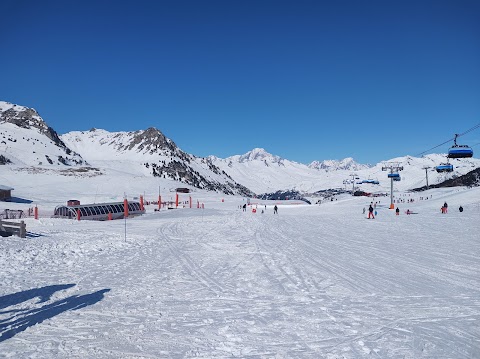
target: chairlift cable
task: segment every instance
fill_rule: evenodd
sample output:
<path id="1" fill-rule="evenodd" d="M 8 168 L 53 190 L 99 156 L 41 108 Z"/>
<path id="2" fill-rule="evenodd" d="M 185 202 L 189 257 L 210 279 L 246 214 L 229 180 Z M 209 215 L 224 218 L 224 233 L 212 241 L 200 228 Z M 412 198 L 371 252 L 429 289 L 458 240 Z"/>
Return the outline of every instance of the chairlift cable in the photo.
<path id="1" fill-rule="evenodd" d="M 428 152 L 432 151 L 432 150 L 442 146 L 456 139 L 456 138 L 464 135 L 479 128 L 480 128 L 480 123 L 478 123 L 478 124 L 469 129 L 464 132 L 460 134 L 456 134 L 456 136 L 438 145 L 431 148 L 416 155 L 416 157 L 419 157 L 423 155 Z"/>

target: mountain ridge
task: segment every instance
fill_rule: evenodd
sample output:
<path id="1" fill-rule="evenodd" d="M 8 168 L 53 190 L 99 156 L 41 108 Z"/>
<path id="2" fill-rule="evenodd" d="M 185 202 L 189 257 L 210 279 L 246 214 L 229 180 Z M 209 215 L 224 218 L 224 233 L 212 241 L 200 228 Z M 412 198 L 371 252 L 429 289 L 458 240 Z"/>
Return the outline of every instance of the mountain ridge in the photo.
<path id="1" fill-rule="evenodd" d="M 419 158 L 407 155 L 372 165 L 356 163 L 351 156 L 341 160 L 314 161 L 309 164 L 304 164 L 286 159 L 268 152 L 263 148 L 255 148 L 244 154 L 231 156 L 224 159 L 215 156 L 201 157 L 186 153 L 154 126 L 145 130 L 110 132 L 103 129 L 93 128 L 87 131 L 72 131 L 59 136 L 53 129 L 49 127 L 35 110 L 5 102 L 0 102 L 0 133 L 5 137 L 0 146 L 3 165 L 46 166 L 82 166 L 91 165 L 97 168 L 116 168 L 130 173 L 134 176 L 151 176 L 180 182 L 197 188 L 247 196 L 263 193 L 270 193 L 280 190 L 292 190 L 304 193 L 314 193 L 320 190 L 345 187 L 356 187 L 367 192 L 390 191 L 390 182 L 382 168 L 386 162 L 395 162 L 404 167 L 401 181 L 395 184 L 396 189 L 405 190 L 422 186 L 426 180 L 425 176 L 429 174 L 432 184 L 467 173 L 473 168 L 480 167 L 480 160 L 474 158 L 451 161 L 455 168 L 455 172 L 450 174 L 439 174 L 434 171 L 434 167 L 445 160 L 445 154 L 430 154 Z M 363 183 L 352 183 L 352 176 L 355 172 L 360 181 L 372 178 L 379 179 L 380 185 L 375 187 Z M 425 174 L 424 167 L 431 167 L 430 172 Z"/>

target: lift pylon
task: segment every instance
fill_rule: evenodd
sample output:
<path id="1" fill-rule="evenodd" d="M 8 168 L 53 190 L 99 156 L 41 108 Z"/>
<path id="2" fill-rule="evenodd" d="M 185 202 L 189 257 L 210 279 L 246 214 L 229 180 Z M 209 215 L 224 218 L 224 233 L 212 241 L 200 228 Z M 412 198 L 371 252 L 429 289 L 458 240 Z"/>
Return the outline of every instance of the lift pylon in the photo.
<path id="1" fill-rule="evenodd" d="M 394 173 L 398 173 L 398 172 L 403 170 L 403 166 L 400 166 L 400 163 L 388 162 L 390 163 L 385 163 L 382 167 L 382 171 L 390 171 L 389 177 L 391 181 L 391 197 L 390 195 L 391 200 L 390 209 L 394 209 L 393 196 L 393 189 Z"/>

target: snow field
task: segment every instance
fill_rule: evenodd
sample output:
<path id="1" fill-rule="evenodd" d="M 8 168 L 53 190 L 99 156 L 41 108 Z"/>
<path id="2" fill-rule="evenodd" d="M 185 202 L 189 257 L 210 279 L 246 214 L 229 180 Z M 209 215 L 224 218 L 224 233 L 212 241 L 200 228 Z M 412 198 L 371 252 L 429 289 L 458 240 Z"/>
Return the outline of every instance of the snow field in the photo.
<path id="1" fill-rule="evenodd" d="M 376 220 L 366 220 L 361 211 L 371 199 L 345 197 L 317 206 L 279 205 L 279 215 L 274 215 L 271 202 L 264 214 L 241 211 L 238 207 L 245 199 L 214 194 L 203 193 L 206 210 L 183 209 L 154 212 L 152 206 L 147 215 L 127 220 L 126 242 L 124 221 L 94 222 L 54 219 L 26 220 L 30 238 L 4 237 L 0 242 L 0 354 L 7 358 L 313 358 L 474 358 L 480 356 L 480 301 L 478 237 L 480 206 L 478 189 L 429 190 L 433 199 L 400 205 L 401 215 L 397 217 L 387 206 L 388 198 L 381 197 Z M 449 214 L 442 215 L 439 209 L 445 200 L 449 203 Z M 403 213 L 408 207 L 419 214 L 407 216 Z M 466 209 L 463 213 L 457 212 L 460 204 Z"/>

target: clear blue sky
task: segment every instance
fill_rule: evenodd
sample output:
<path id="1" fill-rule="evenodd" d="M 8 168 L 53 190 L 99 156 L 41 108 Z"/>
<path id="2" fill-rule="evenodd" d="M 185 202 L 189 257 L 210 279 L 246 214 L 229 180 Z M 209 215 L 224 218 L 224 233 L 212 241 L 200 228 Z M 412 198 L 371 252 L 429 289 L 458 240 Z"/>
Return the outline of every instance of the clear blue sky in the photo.
<path id="1" fill-rule="evenodd" d="M 199 156 L 214 155 L 221 157 L 244 153 L 255 147 L 264 147 L 268 152 L 307 164 L 313 160 L 338 159 L 350 156 L 363 163 L 372 163 L 398 156 L 418 154 L 480 123 L 480 0 L 386 1 L 260 1 L 101 1 L 2 0 L 0 28 L 0 99 L 34 108 L 59 133 L 96 127 L 112 131 L 128 131 L 157 127 L 185 151 Z M 459 142 L 480 143 L 480 129 L 463 136 Z M 446 152 L 447 145 L 436 152 Z"/>

